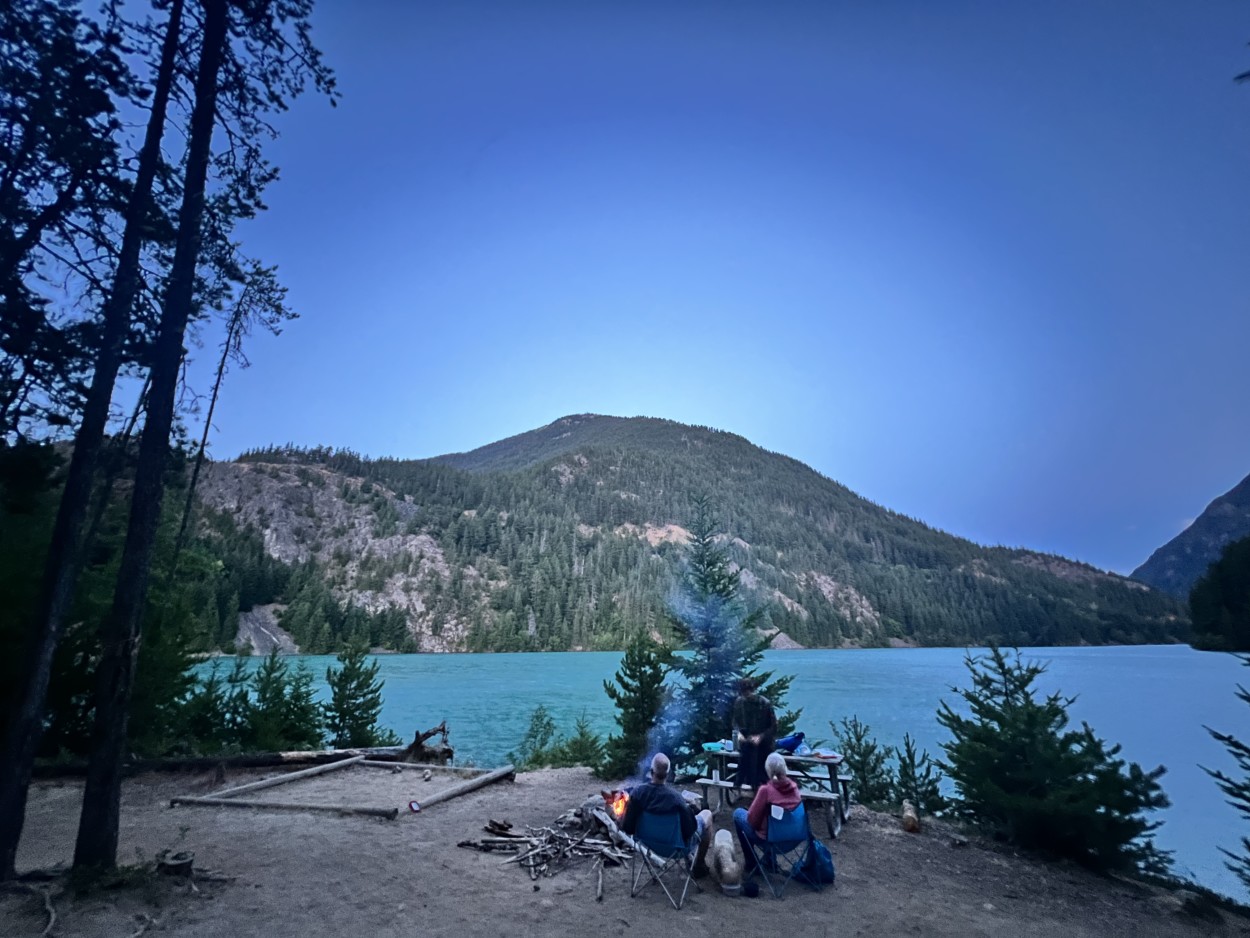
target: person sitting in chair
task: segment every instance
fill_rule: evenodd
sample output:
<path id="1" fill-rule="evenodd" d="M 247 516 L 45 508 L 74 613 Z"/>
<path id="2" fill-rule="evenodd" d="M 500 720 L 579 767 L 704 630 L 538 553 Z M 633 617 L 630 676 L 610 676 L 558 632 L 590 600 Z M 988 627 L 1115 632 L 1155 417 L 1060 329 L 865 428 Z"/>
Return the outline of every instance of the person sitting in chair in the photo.
<path id="1" fill-rule="evenodd" d="M 630 790 L 628 805 L 620 826 L 623 831 L 632 836 L 636 833 L 638 821 L 644 811 L 653 814 L 680 814 L 681 836 L 690 845 L 690 852 L 693 858 L 692 869 L 696 877 L 706 875 L 705 857 L 711 840 L 712 828 L 712 814 L 709 809 L 696 813 L 679 790 L 665 783 L 670 767 L 670 759 L 663 753 L 657 753 L 652 759 L 650 767 L 650 781 Z"/>
<path id="2" fill-rule="evenodd" d="M 801 803 L 802 797 L 799 788 L 788 775 L 785 759 L 779 753 L 770 753 L 765 760 L 765 770 L 769 780 L 759 788 L 749 809 L 738 808 L 734 812 L 733 821 L 744 855 L 748 872 L 753 871 L 755 864 L 752 846 L 762 846 L 766 841 L 769 814 L 774 804 L 785 810 L 792 810 Z"/>

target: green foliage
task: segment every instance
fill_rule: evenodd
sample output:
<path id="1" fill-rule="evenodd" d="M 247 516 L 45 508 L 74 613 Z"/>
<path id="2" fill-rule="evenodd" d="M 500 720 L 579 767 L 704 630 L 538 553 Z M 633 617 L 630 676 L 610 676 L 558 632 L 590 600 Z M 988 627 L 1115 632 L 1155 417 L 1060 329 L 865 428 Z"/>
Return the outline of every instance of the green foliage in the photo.
<path id="1" fill-rule="evenodd" d="M 554 765 L 597 767 L 602 763 L 604 756 L 604 743 L 599 736 L 591 731 L 589 720 L 584 710 L 576 720 L 573 734 L 561 742 L 557 748 Z"/>
<path id="2" fill-rule="evenodd" d="M 665 728 L 665 749 L 679 760 L 688 760 L 700 752 L 701 742 L 725 738 L 730 732 L 731 708 L 737 693 L 737 682 L 744 676 L 751 676 L 763 685 L 759 692 L 770 700 L 778 714 L 779 733 L 790 732 L 799 714 L 785 712 L 784 699 L 791 677 L 773 678 L 771 672 L 759 673 L 755 670 L 769 641 L 759 636 L 760 612 L 750 613 L 740 595 L 740 573 L 718 542 L 717 522 L 707 497 L 694 498 L 690 541 L 687 548 L 687 567 L 680 594 L 675 600 L 671 623 L 691 654 L 674 659 L 674 669 L 684 677 L 684 684 L 674 689 L 675 706 L 668 709 L 671 725 Z"/>
<path id="3" fill-rule="evenodd" d="M 926 750 L 917 755 L 916 744 L 909 734 L 905 734 L 902 747 L 896 751 L 898 761 L 893 785 L 892 802 L 900 806 L 904 800 L 912 801 L 919 814 L 939 814 L 949 805 L 940 790 L 942 775 Z"/>
<path id="4" fill-rule="evenodd" d="M 673 655 L 668 647 L 656 642 L 644 633 L 639 633 L 629 645 L 612 682 L 604 681 L 604 690 L 617 709 L 616 720 L 619 732 L 606 741 L 604 758 L 598 770 L 601 777 L 612 779 L 626 778 L 635 774 L 647 753 L 649 735 L 653 727 L 664 697 L 664 682 L 672 667 Z"/>
<path id="5" fill-rule="evenodd" d="M 830 723 L 846 765 L 854 776 L 853 791 L 857 801 L 867 805 L 884 806 L 892 803 L 895 787 L 895 781 L 888 764 L 894 753 L 893 747 L 881 745 L 871 734 L 871 729 L 854 715 L 841 721 L 841 728 L 836 724 Z"/>
<path id="6" fill-rule="evenodd" d="M 600 737 L 591 731 L 589 719 L 584 711 L 576 720 L 573 735 L 566 737 L 558 737 L 555 722 L 545 705 L 539 704 L 532 713 L 526 733 L 517 749 L 506 756 L 517 769 L 528 770 L 546 767 L 598 766 L 604 759 L 604 746 Z"/>
<path id="7" fill-rule="evenodd" d="M 1250 651 L 1250 536 L 1226 545 L 1220 557 L 1197 582 L 1190 593 L 1190 605 L 1193 633 L 1191 643 L 1195 648 L 1224 651 Z"/>
<path id="8" fill-rule="evenodd" d="M 322 746 L 322 712 L 314 697 L 312 673 L 302 663 L 294 671 L 275 651 L 263 661 L 248 678 L 245 658 L 236 658 L 232 669 L 224 682 L 219 679 L 216 663 L 206 677 L 198 680 L 186 699 L 181 711 L 184 728 L 199 752 L 244 752 L 318 749 Z"/>
<path id="9" fill-rule="evenodd" d="M 245 749 L 259 751 L 301 750 L 319 748 L 321 744 L 321 711 L 313 696 L 313 674 L 301 663 L 293 672 L 275 650 L 262 662 L 253 675 L 251 683 L 251 699 L 245 714 L 246 734 L 242 741 Z"/>
<path id="10" fill-rule="evenodd" d="M 518 769 L 530 769 L 549 765 L 554 757 L 556 730 L 554 720 L 545 705 L 539 703 L 532 712 L 528 728 L 517 749 L 508 753 L 507 759 Z"/>
<path id="11" fill-rule="evenodd" d="M 1047 851 L 1099 869 L 1141 869 L 1162 874 L 1168 866 L 1168 855 L 1154 846 L 1152 832 L 1160 823 L 1147 821 L 1143 813 L 1170 805 L 1158 782 L 1165 770 L 1160 766 L 1149 773 L 1117 757 L 1121 747 L 1105 745 L 1085 723 L 1080 730 L 1067 730 L 1070 699 L 1056 693 L 1038 701 L 1032 686 L 1045 667 L 1023 663 L 1017 650 L 1013 661 L 994 647 L 986 658 L 966 657 L 973 687 L 954 690 L 969 706 L 972 716 L 962 716 L 943 701 L 937 721 L 952 733 L 952 741 L 944 745 L 946 761 L 939 764 L 956 785 L 953 813 L 1023 847 Z"/>
<path id="12" fill-rule="evenodd" d="M 1223 745 L 1236 762 L 1241 778 L 1234 778 L 1219 770 L 1204 769 L 1216 782 L 1221 791 L 1228 797 L 1228 803 L 1238 811 L 1244 819 L 1250 818 L 1250 745 L 1230 734 L 1221 733 L 1208 727 L 1207 731 Z M 1250 889 L 1250 838 L 1243 835 L 1241 839 L 1241 851 L 1236 853 L 1220 848 L 1230 859 L 1225 865 L 1236 874 L 1246 887 Z M 1250 692 L 1239 685 L 1237 689 L 1237 697 L 1246 704 L 1250 704 Z M 1250 666 L 1250 657 L 1242 656 L 1242 663 Z"/>
<path id="13" fill-rule="evenodd" d="M 378 661 L 366 662 L 368 651 L 363 645 L 349 645 L 337 656 L 341 668 L 327 668 L 326 678 L 330 691 L 330 701 L 323 706 L 324 721 L 329 744 L 336 748 L 368 747 L 400 744 L 401 740 L 394 732 L 377 726 L 383 702 L 382 693 L 383 682 L 378 679 L 379 665 Z"/>
<path id="14" fill-rule="evenodd" d="M 896 637 L 927 645 L 1046 644 L 1170 641 L 1187 634 L 1184 610 L 1174 599 L 1080 565 L 1017 549 L 983 548 L 874 505 L 796 461 L 764 450 L 733 434 L 661 420 L 582 415 L 558 421 L 559 433 L 548 427 L 467 453 L 430 460 L 367 459 L 345 449 L 276 447 L 243 454 L 242 462 L 272 465 L 299 486 L 293 468 L 313 464 L 341 474 L 332 484 L 343 495 L 362 503 L 386 495 L 407 532 L 428 534 L 437 541 L 449 574 L 413 576 L 432 621 L 468 623 L 467 651 L 624 649 L 640 623 L 665 623 L 686 553 L 676 540 L 643 537 L 690 518 L 689 491 L 715 492 L 722 528 L 735 536 L 706 545 L 721 550 L 732 564 L 716 576 L 743 571 L 738 597 L 764 635 L 780 629 L 806 647 L 883 646 Z M 1079 575 L 1061 579 L 1047 570 L 1065 562 Z M 319 578 L 336 576 L 346 566 L 335 561 Z M 765 683 L 760 692 L 775 700 L 785 696 Z M 370 483 L 368 498 L 356 495 L 360 481 Z M 483 577 L 463 576 L 470 566 Z"/>

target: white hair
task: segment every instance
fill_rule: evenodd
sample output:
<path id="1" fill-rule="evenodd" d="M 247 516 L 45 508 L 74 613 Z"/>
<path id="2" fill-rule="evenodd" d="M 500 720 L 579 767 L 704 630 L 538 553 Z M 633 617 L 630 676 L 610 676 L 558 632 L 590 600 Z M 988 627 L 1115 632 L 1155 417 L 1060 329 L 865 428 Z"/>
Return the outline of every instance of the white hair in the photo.
<path id="1" fill-rule="evenodd" d="M 669 758 L 662 752 L 657 752 L 651 760 L 651 772 L 654 777 L 663 780 L 667 776 L 671 764 Z"/>
<path id="2" fill-rule="evenodd" d="M 768 776 L 771 779 L 787 776 L 787 766 L 784 757 L 778 753 L 775 752 L 768 755 L 765 761 L 765 769 Z"/>

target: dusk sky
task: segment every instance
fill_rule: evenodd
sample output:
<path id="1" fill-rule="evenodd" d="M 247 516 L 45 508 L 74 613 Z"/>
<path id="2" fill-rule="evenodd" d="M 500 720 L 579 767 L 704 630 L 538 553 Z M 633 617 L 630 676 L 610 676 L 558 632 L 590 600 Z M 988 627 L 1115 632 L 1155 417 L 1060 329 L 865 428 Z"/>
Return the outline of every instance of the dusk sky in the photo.
<path id="1" fill-rule="evenodd" d="M 269 192 L 270 212 L 241 231 L 247 251 L 278 266 L 301 318 L 279 338 L 255 337 L 247 348 L 254 367 L 230 374 L 215 422 L 215 457 L 270 443 L 330 444 L 377 456 L 423 457 L 466 450 L 576 412 L 654 416 L 723 428 L 798 459 L 878 503 L 980 543 L 1032 547 L 1128 573 L 1250 469 L 1250 86 L 1232 80 L 1250 67 L 1250 5 L 1232 0 L 1017 3 L 990 2 L 424 3 L 320 0 L 313 34 L 340 78 L 340 107 L 308 96 L 280 119 L 281 138 L 269 150 L 283 177 Z M 197 350 L 198 385 L 215 351 Z"/>

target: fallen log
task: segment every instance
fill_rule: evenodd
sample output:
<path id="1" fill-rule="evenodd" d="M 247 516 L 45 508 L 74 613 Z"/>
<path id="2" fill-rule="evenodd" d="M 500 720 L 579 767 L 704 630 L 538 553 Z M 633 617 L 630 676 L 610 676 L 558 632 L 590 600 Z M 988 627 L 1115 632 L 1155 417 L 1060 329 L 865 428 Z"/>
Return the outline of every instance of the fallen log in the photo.
<path id="1" fill-rule="evenodd" d="M 363 756 L 373 761 L 383 761 L 389 764 L 403 764 L 397 761 L 405 751 L 405 747 L 371 747 L 367 748 L 250 753 L 240 755 L 142 759 L 129 760 L 122 769 L 126 776 L 147 772 L 177 772 L 210 771 L 219 767 L 225 769 L 266 768 L 286 766 L 327 764 L 355 756 Z M 40 778 L 73 777 L 86 775 L 87 761 L 37 763 L 33 768 L 33 776 Z"/>
<path id="2" fill-rule="evenodd" d="M 402 770 L 406 769 L 436 772 L 444 772 L 451 773 L 466 777 L 475 777 L 482 774 L 482 770 L 464 766 L 452 766 L 439 764 L 419 763 L 411 763 L 400 761 L 388 761 L 366 758 L 359 764 L 368 767 L 386 768 L 396 770 Z"/>
<path id="3" fill-rule="evenodd" d="M 293 781 L 314 776 L 361 763 L 364 759 L 364 755 L 360 755 L 339 761 L 241 785 L 211 793 L 208 797 L 223 798 L 246 792 L 254 791 L 277 786 Z"/>
<path id="4" fill-rule="evenodd" d="M 510 764 L 472 779 L 448 789 L 433 794 L 419 802 L 413 802 L 418 805 L 417 811 L 473 791 L 504 778 L 515 779 L 515 768 Z"/>
<path id="5" fill-rule="evenodd" d="M 203 806 L 249 808 L 329 813 L 341 815 L 353 815 L 377 817 L 395 821 L 398 815 L 398 808 L 387 808 L 352 806 L 338 806 L 260 801 L 230 798 L 208 797 L 181 797 L 172 799 L 169 805 Z"/>

